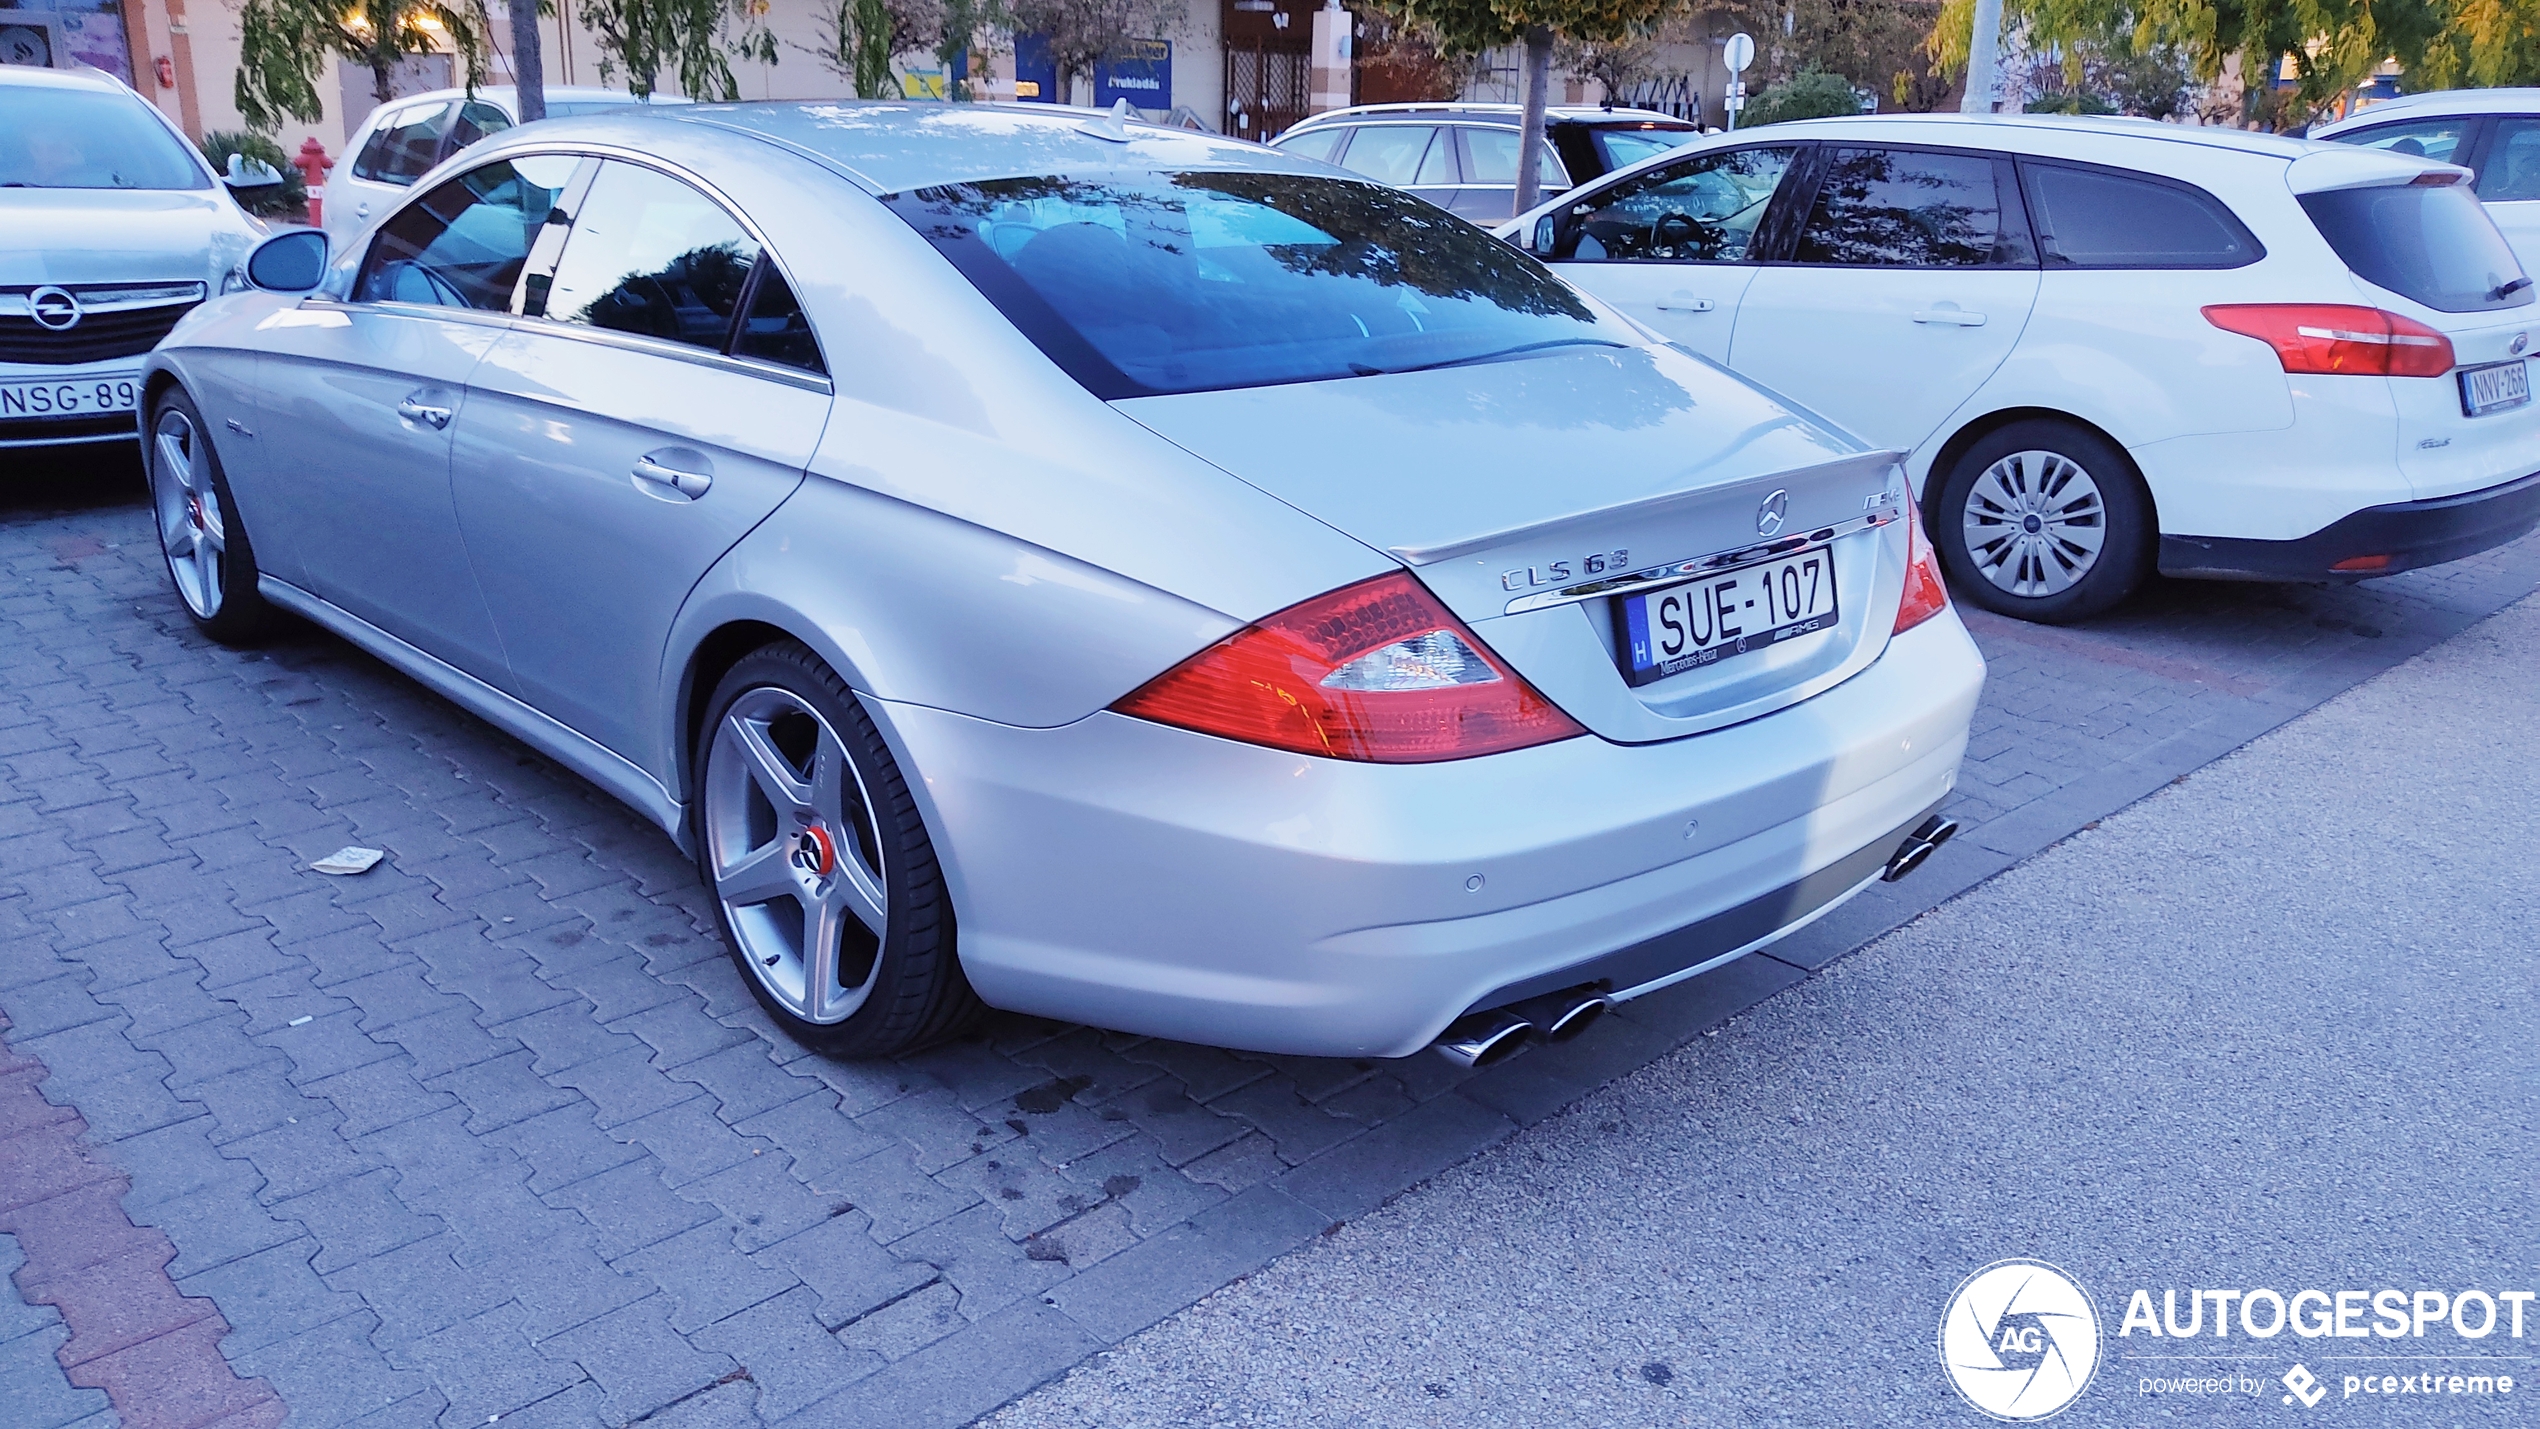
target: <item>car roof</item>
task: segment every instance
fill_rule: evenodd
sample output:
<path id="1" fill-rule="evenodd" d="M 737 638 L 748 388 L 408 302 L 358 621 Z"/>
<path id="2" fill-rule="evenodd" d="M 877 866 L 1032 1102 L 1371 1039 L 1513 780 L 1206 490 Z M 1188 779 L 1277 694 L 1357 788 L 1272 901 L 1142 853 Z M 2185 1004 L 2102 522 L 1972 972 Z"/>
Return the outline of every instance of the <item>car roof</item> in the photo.
<path id="1" fill-rule="evenodd" d="M 2293 160 L 2317 146 L 2313 141 L 2219 126 L 2190 126 L 2149 119 L 2117 116 L 2094 116 L 1931 113 L 1848 116 L 1793 121 L 1736 132 L 1743 139 L 1769 128 L 1796 133 L 1855 130 L 1894 137 L 1894 130 L 1910 134 L 1926 129 L 1991 131 L 1987 142 L 2003 142 L 2003 132 L 2083 134 L 2169 143 Z M 1948 142 L 1939 135 L 1929 135 L 1930 142 Z"/>
<path id="2" fill-rule="evenodd" d="M 2311 134 L 2320 135 L 2346 131 L 2410 117 L 2504 113 L 2540 113 L 2540 88 L 2498 88 L 2434 91 L 2408 95 L 2375 103 L 2344 119 L 2313 127 Z"/>
<path id="3" fill-rule="evenodd" d="M 94 91 L 133 93 L 131 89 L 110 73 L 84 65 L 61 69 L 14 65 L 0 65 L 0 85 L 35 88 L 40 87 Z"/>
<path id="4" fill-rule="evenodd" d="M 1308 116 L 1288 131 L 1356 120 L 1431 116 L 1501 119 L 1522 119 L 1523 107 L 1512 104 L 1454 101 L 1434 101 L 1359 105 Z M 1547 122 L 1658 124 L 1697 128 L 1691 121 L 1657 111 L 1625 107 L 1581 106 L 1549 106 L 1545 112 Z"/>
<path id="5" fill-rule="evenodd" d="M 1020 176 L 1110 171 L 1217 170 L 1330 173 L 1334 170 L 1261 145 L 1212 133 L 1122 119 L 1117 112 L 1048 104 L 828 100 L 696 105 L 639 116 L 613 112 L 561 120 L 554 136 L 638 137 L 644 128 L 666 122 L 708 126 L 746 134 L 809 156 L 876 193 Z"/>
<path id="6" fill-rule="evenodd" d="M 513 85 L 479 85 L 472 91 L 463 87 L 451 87 L 398 96 L 375 107 L 374 114 L 415 104 L 472 97 L 490 99 L 516 110 L 517 90 Z M 643 104 L 626 91 L 600 87 L 551 85 L 544 88 L 547 100 L 576 102 L 617 101 L 631 106 Z M 651 101 L 666 105 L 687 106 L 692 101 L 678 96 L 658 95 Z"/>

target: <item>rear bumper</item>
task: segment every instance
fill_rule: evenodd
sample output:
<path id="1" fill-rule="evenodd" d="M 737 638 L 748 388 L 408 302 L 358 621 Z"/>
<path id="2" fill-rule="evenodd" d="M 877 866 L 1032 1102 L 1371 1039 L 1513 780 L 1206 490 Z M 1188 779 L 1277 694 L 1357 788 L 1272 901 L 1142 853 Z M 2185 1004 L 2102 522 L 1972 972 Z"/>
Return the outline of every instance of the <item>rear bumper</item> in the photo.
<path id="1" fill-rule="evenodd" d="M 2374 506 L 2356 511 L 2307 536 L 2283 541 L 2224 537 L 2162 536 L 2158 565 L 2164 575 L 2293 581 L 2359 580 L 2461 559 L 2516 539 L 2540 525 L 2540 472 L 2505 483 L 2449 497 Z"/>

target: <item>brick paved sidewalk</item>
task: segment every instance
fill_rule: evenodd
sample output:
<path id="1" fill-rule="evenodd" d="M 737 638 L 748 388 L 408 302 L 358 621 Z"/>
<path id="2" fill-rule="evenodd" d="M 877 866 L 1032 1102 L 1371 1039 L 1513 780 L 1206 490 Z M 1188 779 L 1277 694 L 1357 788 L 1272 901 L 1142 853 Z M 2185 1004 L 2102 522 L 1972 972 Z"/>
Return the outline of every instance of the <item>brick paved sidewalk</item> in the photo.
<path id="1" fill-rule="evenodd" d="M 43 1063 L 42 1096 L 84 1118 L 87 1155 L 131 1184 L 122 1212 L 174 1244 L 165 1280 L 218 1311 L 230 1385 L 270 1385 L 298 1425 L 959 1424 L 1791 983 L 1853 945 L 2540 585 L 2540 539 L 2462 565 L 2344 589 L 2166 585 L 2101 625 L 2066 632 L 1971 620 L 1995 663 L 1957 811 L 1975 827 L 1913 880 L 1872 893 L 1785 946 L 1632 1006 L 1590 1037 L 1466 1077 L 1439 1060 L 1339 1061 L 1242 1055 L 1003 1016 L 976 1038 L 898 1063 L 831 1063 L 776 1036 L 730 967 L 691 869 L 659 834 L 579 781 L 336 640 L 305 630 L 244 655 L 196 639 L 173 603 L 132 486 L 85 489 L 72 470 L 0 502 L 0 1000 L 14 1052 Z M 13 1425 L 114 1422 L 58 1365 L 65 1324 L 0 1296 L 0 1386 Z M 330 880 L 305 865 L 346 842 L 389 851 L 372 874 Z M 28 1267 L 56 1254 L 35 1224 L 17 1232 Z M 127 1424 L 159 1406 L 115 1403 Z"/>

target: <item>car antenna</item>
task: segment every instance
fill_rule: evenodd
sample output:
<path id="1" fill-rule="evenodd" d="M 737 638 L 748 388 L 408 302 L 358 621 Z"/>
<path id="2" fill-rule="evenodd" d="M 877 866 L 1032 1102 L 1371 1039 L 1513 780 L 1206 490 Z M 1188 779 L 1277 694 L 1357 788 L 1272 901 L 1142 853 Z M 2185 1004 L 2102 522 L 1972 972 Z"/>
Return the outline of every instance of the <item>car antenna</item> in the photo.
<path id="1" fill-rule="evenodd" d="M 1111 142 L 1127 143 L 1132 137 L 1126 126 L 1131 114 L 1131 106 L 1126 98 L 1120 98 L 1109 113 L 1083 122 L 1076 126 L 1079 132 Z"/>

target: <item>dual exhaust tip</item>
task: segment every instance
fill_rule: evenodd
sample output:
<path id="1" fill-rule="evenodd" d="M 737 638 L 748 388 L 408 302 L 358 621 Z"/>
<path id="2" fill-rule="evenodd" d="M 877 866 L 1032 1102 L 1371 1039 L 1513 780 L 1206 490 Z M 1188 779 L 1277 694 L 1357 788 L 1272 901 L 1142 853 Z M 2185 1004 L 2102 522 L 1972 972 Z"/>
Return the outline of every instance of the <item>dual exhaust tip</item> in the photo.
<path id="1" fill-rule="evenodd" d="M 1883 881 L 1896 882 L 1914 872 L 1939 848 L 1959 832 L 1960 826 L 1956 821 L 1934 814 L 1916 827 L 1890 858 L 1881 876 Z"/>
<path id="2" fill-rule="evenodd" d="M 1612 997 L 1600 986 L 1591 984 L 1541 996 L 1503 1008 L 1469 1013 L 1451 1024 L 1433 1046 L 1442 1056 L 1462 1067 L 1482 1069 L 1504 1061 L 1537 1037 L 1551 1044 L 1568 1041 L 1584 1032 L 1614 1006 Z M 1880 877 L 1893 883 L 1914 872 L 1961 829 L 1957 821 L 1934 814 L 1917 826 L 1891 856 Z"/>
<path id="3" fill-rule="evenodd" d="M 1589 985 L 1544 995 L 1507 1007 L 1467 1014 L 1449 1026 L 1433 1048 L 1458 1066 L 1480 1069 L 1505 1061 L 1536 1037 L 1554 1043 L 1569 1041 L 1583 1033 L 1613 1007 L 1612 999 L 1601 987 Z"/>

